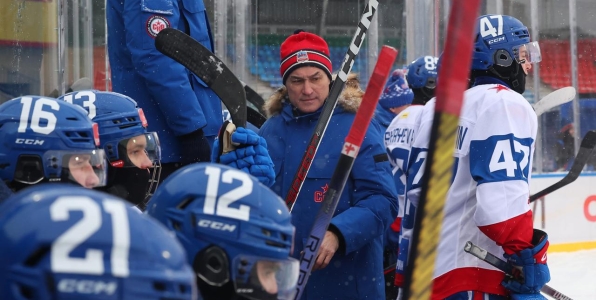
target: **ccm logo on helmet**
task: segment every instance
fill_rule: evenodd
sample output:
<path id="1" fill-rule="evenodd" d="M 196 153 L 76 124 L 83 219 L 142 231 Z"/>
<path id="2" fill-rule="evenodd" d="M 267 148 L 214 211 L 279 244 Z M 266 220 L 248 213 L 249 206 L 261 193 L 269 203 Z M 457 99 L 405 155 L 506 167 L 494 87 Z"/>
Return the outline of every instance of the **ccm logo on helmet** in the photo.
<path id="1" fill-rule="evenodd" d="M 43 145 L 44 141 L 44 140 L 31 139 L 27 139 L 17 138 L 15 142 L 17 144 L 35 145 Z"/>
<path id="2" fill-rule="evenodd" d="M 236 225 L 232 225 L 220 222 L 202 219 L 203 220 L 199 220 L 198 225 L 199 226 L 205 228 L 209 228 L 217 230 L 225 231 L 234 232 L 236 228 Z"/>
<path id="3" fill-rule="evenodd" d="M 498 37 L 489 39 L 488 41 L 487 39 L 487 43 L 490 45 L 495 44 L 497 43 L 506 41 L 506 40 L 505 36 L 500 36 Z"/>
<path id="4" fill-rule="evenodd" d="M 57 288 L 59 292 L 66 293 L 90 294 L 99 295 L 99 294 L 114 295 L 119 285 L 115 282 L 106 282 L 98 280 L 87 280 L 67 279 L 63 279 L 59 281 Z"/>

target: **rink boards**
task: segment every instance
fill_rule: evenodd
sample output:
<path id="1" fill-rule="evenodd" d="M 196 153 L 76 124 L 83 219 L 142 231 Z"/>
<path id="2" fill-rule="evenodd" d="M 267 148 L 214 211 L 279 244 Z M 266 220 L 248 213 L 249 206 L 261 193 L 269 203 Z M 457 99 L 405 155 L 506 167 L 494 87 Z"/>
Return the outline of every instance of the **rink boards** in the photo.
<path id="1" fill-rule="evenodd" d="M 548 233 L 550 243 L 549 252 L 564 252 L 588 249 L 596 249 L 596 172 L 585 172 L 574 182 L 544 197 L 544 201 L 539 200 L 530 204 L 534 212 L 534 228 L 543 229 Z M 530 189 L 533 194 L 555 183 L 563 178 L 567 173 L 552 173 L 548 174 L 532 175 Z"/>

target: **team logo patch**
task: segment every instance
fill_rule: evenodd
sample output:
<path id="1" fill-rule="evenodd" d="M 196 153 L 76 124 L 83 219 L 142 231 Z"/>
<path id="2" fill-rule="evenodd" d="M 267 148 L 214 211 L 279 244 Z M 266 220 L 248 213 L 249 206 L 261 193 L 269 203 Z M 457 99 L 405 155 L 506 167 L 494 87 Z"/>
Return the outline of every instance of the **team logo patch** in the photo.
<path id="1" fill-rule="evenodd" d="M 155 37 L 156 37 L 159 32 L 164 29 L 167 28 L 171 27 L 170 24 L 169 20 L 161 16 L 156 15 L 152 15 L 147 21 L 146 26 L 147 32 L 150 36 Z"/>
<path id="2" fill-rule="evenodd" d="M 314 196 L 314 201 L 318 203 L 323 201 L 324 197 L 324 196 L 328 190 L 328 184 L 325 184 L 325 186 L 322 186 L 320 190 L 315 191 Z"/>
<path id="3" fill-rule="evenodd" d="M 300 51 L 296 54 L 297 60 L 298 63 L 302 62 L 307 61 L 309 60 L 308 53 L 305 51 Z"/>

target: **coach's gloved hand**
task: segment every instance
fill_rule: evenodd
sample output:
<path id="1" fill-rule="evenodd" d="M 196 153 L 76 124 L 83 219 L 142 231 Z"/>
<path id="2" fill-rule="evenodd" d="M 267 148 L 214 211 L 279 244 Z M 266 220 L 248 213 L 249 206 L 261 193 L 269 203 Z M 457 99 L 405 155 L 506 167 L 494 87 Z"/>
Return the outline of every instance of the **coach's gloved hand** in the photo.
<path id="1" fill-rule="evenodd" d="M 235 149 L 227 153 L 222 154 L 221 137 L 215 141 L 212 153 L 212 161 L 230 166 L 241 170 L 257 178 L 260 182 L 269 187 L 275 182 L 275 177 L 274 166 L 267 150 L 267 145 L 265 139 L 253 131 L 239 126 L 231 135 L 231 142 L 237 145 Z M 225 122 L 222 128 L 228 125 Z"/>
<path id="2" fill-rule="evenodd" d="M 532 294 L 535 297 L 541 297 L 540 290 L 550 279 L 550 274 L 549 269 L 546 263 L 547 261 L 548 237 L 546 233 L 540 230 L 534 229 L 532 240 L 533 248 L 525 249 L 516 254 L 509 255 L 504 253 L 504 256 L 513 266 L 521 268 L 521 274 L 513 274 L 515 279 L 507 279 L 502 282 L 502 285 L 509 290 L 512 294 L 513 299 L 545 299 L 543 298 L 532 298 Z"/>
<path id="3" fill-rule="evenodd" d="M 186 165 L 198 162 L 210 162 L 210 155 L 211 149 L 208 141 L 205 137 L 202 128 L 192 132 L 178 137 L 179 142 L 180 146 L 180 152 L 181 158 L 180 162 L 182 165 Z"/>

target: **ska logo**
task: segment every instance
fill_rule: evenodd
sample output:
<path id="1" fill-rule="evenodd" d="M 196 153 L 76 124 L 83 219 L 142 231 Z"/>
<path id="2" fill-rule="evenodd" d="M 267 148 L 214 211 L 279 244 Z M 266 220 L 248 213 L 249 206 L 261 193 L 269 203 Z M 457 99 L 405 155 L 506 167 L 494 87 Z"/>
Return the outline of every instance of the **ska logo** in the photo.
<path id="1" fill-rule="evenodd" d="M 164 29 L 167 28 L 171 27 L 170 24 L 169 20 L 161 16 L 153 15 L 147 20 L 146 26 L 147 32 L 150 36 L 155 37 L 156 37 L 159 32 Z"/>

